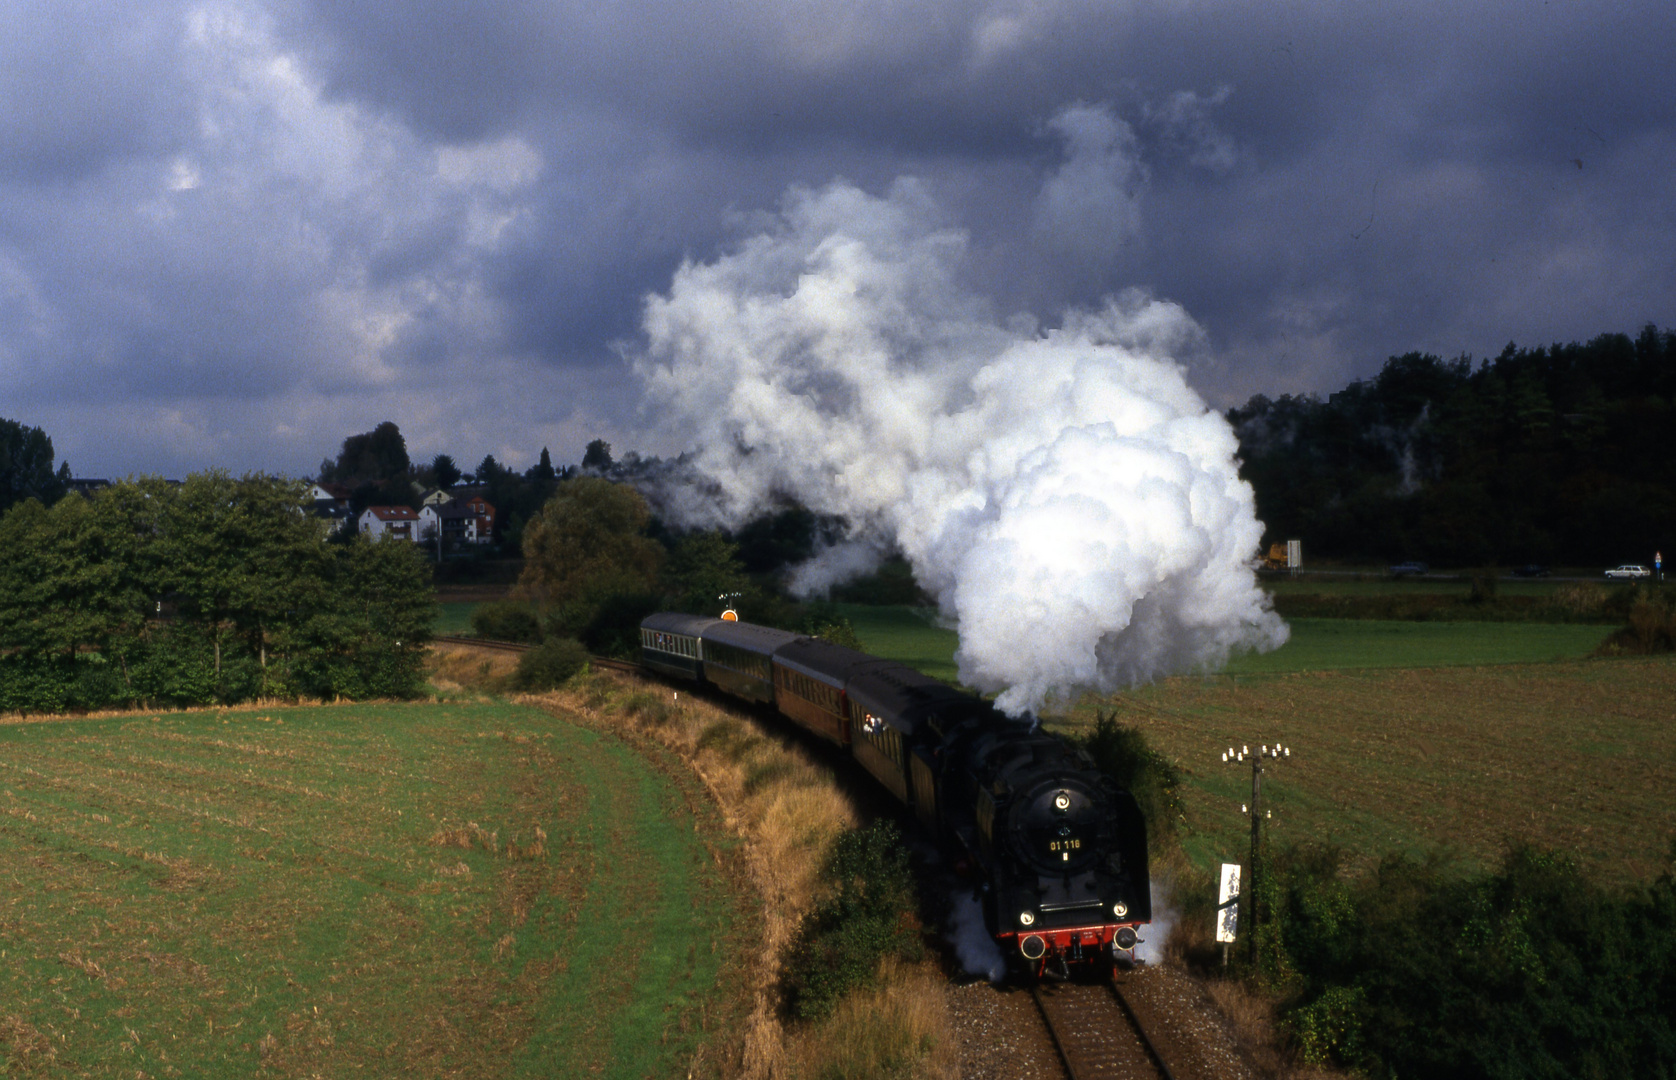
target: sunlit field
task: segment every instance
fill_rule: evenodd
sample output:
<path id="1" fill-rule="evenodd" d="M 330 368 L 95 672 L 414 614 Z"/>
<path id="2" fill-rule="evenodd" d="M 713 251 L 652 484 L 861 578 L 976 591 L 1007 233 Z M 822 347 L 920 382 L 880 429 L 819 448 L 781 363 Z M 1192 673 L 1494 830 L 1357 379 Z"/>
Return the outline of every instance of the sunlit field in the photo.
<path id="1" fill-rule="evenodd" d="M 1474 866 L 1493 863 L 1508 841 L 1531 841 L 1573 854 L 1607 879 L 1643 880 L 1657 872 L 1676 837 L 1676 659 L 1588 658 L 1612 628 L 1603 625 L 1295 619 L 1289 644 L 1272 653 L 1238 658 L 1221 674 L 1179 677 L 1108 698 L 1089 698 L 1048 724 L 1071 733 L 1086 731 L 1099 708 L 1138 728 L 1184 772 L 1182 834 L 1189 857 L 1201 867 L 1240 857 L 1248 844 L 1249 769 L 1222 766 L 1217 756 L 1226 746 L 1281 741 L 1296 747 L 1295 757 L 1268 774 L 1273 840 L 1338 843 L 1362 858 L 1389 852 L 1450 855 Z M 952 680 L 955 634 L 931 625 L 926 614 L 909 608 L 844 608 L 866 648 Z"/>
<path id="2" fill-rule="evenodd" d="M 730 888 L 733 842 L 697 781 L 677 761 L 535 709 L 500 705 L 421 704 L 214 711 L 0 725 L 0 1074 L 85 1076 L 682 1076 L 706 1026 L 727 1023 L 747 906 Z"/>
<path id="3" fill-rule="evenodd" d="M 1279 742 L 1293 748 L 1293 757 L 1267 770 L 1264 792 L 1274 842 L 1331 842 L 1364 859 L 1390 852 L 1450 855 L 1476 867 L 1493 863 L 1508 842 L 1528 841 L 1571 855 L 1605 880 L 1647 881 L 1666 865 L 1676 827 L 1676 658 L 1603 659 L 1534 664 L 1302 672 L 1260 677 L 1179 678 L 1129 693 L 1083 703 L 1058 726 L 1073 732 L 1085 730 L 1101 707 L 1140 730 L 1184 773 L 1182 835 L 1189 856 L 1200 866 L 1238 859 L 1249 846 L 1249 821 L 1239 810 L 1250 798 L 1251 768 L 1221 763 L 1223 749 Z"/>

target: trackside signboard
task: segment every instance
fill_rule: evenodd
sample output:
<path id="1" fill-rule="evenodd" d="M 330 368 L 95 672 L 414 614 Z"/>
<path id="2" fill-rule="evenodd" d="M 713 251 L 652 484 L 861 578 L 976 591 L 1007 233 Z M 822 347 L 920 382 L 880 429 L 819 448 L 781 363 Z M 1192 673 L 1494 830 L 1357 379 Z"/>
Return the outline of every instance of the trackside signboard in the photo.
<path id="1" fill-rule="evenodd" d="M 1241 868 L 1239 864 L 1222 864 L 1216 928 L 1216 942 L 1229 943 L 1236 941 Z"/>

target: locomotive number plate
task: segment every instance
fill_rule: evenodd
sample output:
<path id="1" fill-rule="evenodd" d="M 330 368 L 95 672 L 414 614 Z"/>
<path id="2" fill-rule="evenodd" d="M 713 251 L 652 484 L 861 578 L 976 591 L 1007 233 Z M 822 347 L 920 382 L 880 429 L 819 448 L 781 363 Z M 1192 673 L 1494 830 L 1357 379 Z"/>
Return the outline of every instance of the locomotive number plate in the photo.
<path id="1" fill-rule="evenodd" d="M 1059 841 L 1050 841 L 1048 846 L 1050 852 L 1059 852 L 1064 851 L 1077 850 L 1081 848 L 1082 844 L 1082 840 L 1076 838 Z"/>

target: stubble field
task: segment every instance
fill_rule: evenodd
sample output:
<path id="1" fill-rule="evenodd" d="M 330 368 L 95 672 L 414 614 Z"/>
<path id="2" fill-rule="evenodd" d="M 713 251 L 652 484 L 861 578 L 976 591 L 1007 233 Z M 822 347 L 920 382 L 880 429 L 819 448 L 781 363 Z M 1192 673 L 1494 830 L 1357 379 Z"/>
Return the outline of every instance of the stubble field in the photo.
<path id="1" fill-rule="evenodd" d="M 1110 697 L 1089 697 L 1045 722 L 1071 735 L 1086 732 L 1101 709 L 1138 729 L 1182 771 L 1180 835 L 1187 858 L 1201 871 L 1243 858 L 1249 844 L 1250 769 L 1220 763 L 1222 749 L 1280 741 L 1295 748 L 1293 758 L 1265 774 L 1272 843 L 1320 842 L 1341 846 L 1354 864 L 1394 853 L 1459 860 L 1464 870 L 1494 864 L 1509 843 L 1529 842 L 1572 855 L 1604 881 L 1646 881 L 1666 867 L 1676 833 L 1676 658 L 1597 658 L 1589 656 L 1612 627 L 1586 624 L 1425 622 L 1360 619 L 1292 619 L 1290 644 L 1268 655 L 1240 657 L 1221 675 L 1179 677 Z M 866 648 L 952 680 L 955 636 L 912 608 L 845 608 Z M 1381 596 L 1399 586 L 1370 582 L 1347 584 Z"/>
<path id="2" fill-rule="evenodd" d="M 1572 855 L 1604 881 L 1646 881 L 1664 868 L 1676 834 L 1676 661 L 1617 658 L 1532 664 L 1302 672 L 1261 677 L 1178 678 L 1130 693 L 1082 703 L 1061 725 L 1068 731 L 1083 731 L 1102 707 L 1143 732 L 1184 773 L 1181 831 L 1191 861 L 1202 867 L 1241 858 L 1249 845 L 1249 821 L 1239 810 L 1250 798 L 1251 768 L 1221 763 L 1225 748 L 1280 742 L 1293 748 L 1293 757 L 1266 770 L 1264 792 L 1273 843 L 1328 842 L 1363 860 L 1389 853 L 1454 856 L 1475 867 L 1493 863 L 1509 842 L 1529 842 Z"/>
<path id="3" fill-rule="evenodd" d="M 675 760 L 533 708 L 491 704 L 421 704 L 196 712 L 0 725 L 0 1073 L 90 1076 L 431 1076 L 682 1075 L 705 1031 L 737 1021 L 731 975 L 741 962 L 737 928 L 750 923 L 751 902 L 733 892 L 735 846 L 700 784 Z"/>

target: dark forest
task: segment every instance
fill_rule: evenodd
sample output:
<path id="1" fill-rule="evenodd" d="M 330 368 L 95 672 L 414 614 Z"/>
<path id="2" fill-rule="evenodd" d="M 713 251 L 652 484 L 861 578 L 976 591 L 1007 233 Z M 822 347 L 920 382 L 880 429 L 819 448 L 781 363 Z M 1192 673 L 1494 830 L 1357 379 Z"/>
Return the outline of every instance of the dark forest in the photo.
<path id="1" fill-rule="evenodd" d="M 1298 537 L 1312 557 L 1418 559 L 1451 566 L 1647 563 L 1676 537 L 1676 335 L 1649 325 L 1636 336 L 1605 334 L 1585 343 L 1521 349 L 1511 344 L 1493 360 L 1453 359 L 1413 353 L 1389 359 L 1376 378 L 1355 382 L 1324 400 L 1311 395 L 1254 398 L 1227 414 L 1240 438 L 1244 477 L 1253 484 L 1268 543 Z"/>

